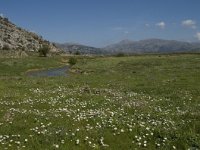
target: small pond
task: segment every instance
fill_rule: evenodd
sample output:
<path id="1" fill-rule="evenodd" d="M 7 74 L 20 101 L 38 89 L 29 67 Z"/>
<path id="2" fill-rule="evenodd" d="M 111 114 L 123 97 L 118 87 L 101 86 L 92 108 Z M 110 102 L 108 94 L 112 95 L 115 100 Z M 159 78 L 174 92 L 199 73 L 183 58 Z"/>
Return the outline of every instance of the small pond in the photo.
<path id="1" fill-rule="evenodd" d="M 69 68 L 68 66 L 64 66 L 64 67 L 55 68 L 44 70 L 40 70 L 27 72 L 27 75 L 31 77 L 50 77 L 63 76 L 67 76 L 67 72 Z"/>

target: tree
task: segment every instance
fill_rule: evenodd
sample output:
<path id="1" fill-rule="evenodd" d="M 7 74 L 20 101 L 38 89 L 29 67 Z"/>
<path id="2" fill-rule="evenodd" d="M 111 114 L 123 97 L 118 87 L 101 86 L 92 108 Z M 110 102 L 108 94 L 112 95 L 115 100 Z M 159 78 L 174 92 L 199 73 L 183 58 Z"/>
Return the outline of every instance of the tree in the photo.
<path id="1" fill-rule="evenodd" d="M 46 57 L 50 50 L 49 46 L 47 45 L 43 45 L 38 51 L 40 56 L 42 56 Z"/>
<path id="2" fill-rule="evenodd" d="M 117 53 L 116 56 L 117 57 L 124 57 L 126 55 L 124 53 L 120 52 L 121 53 Z"/>
<path id="3" fill-rule="evenodd" d="M 76 55 L 80 55 L 81 54 L 80 51 L 76 51 L 75 54 Z"/>
<path id="4" fill-rule="evenodd" d="M 76 64 L 77 63 L 77 59 L 74 57 L 70 57 L 68 63 L 72 66 Z"/>

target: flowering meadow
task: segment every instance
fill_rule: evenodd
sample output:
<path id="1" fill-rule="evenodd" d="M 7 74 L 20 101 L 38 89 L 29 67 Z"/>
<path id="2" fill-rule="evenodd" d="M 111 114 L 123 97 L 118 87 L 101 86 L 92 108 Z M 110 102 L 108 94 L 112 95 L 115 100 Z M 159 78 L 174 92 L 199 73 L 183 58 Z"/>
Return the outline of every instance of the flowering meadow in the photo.
<path id="1" fill-rule="evenodd" d="M 196 54 L 182 54 L 178 55 L 151 55 L 124 57 L 79 57 L 76 65 L 72 66 L 67 77 L 29 77 L 25 74 L 27 70 L 48 68 L 63 65 L 67 57 L 45 58 L 14 59 L 12 58 L 1 59 L 0 64 L 0 149 L 17 150 L 48 149 L 52 150 L 59 149 L 63 150 L 80 149 L 86 150 L 91 149 L 135 150 L 146 149 L 165 149 L 196 150 L 200 149 L 200 55 Z"/>

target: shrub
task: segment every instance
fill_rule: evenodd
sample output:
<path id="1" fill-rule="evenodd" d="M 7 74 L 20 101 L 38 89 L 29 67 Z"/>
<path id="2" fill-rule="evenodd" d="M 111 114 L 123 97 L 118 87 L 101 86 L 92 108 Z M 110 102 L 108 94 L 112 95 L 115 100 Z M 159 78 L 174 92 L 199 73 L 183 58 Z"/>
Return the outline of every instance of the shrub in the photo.
<path id="1" fill-rule="evenodd" d="M 72 66 L 76 64 L 77 63 L 77 59 L 73 57 L 70 57 L 68 63 Z"/>
<path id="2" fill-rule="evenodd" d="M 50 50 L 49 46 L 47 45 L 43 45 L 38 51 L 40 56 L 42 56 L 46 57 Z"/>
<path id="3" fill-rule="evenodd" d="M 125 54 L 121 52 L 121 53 L 116 54 L 116 57 L 124 57 L 125 55 Z"/>
<path id="4" fill-rule="evenodd" d="M 80 55 L 81 54 L 80 51 L 76 51 L 75 54 L 76 55 Z"/>
<path id="5" fill-rule="evenodd" d="M 3 50 L 10 50 L 10 47 L 8 45 L 4 45 L 2 49 Z"/>
<path id="6" fill-rule="evenodd" d="M 69 54 L 72 54 L 72 51 L 69 50 Z"/>
<path id="7" fill-rule="evenodd" d="M 4 21 L 8 23 L 9 21 L 9 19 L 7 18 L 3 18 Z"/>

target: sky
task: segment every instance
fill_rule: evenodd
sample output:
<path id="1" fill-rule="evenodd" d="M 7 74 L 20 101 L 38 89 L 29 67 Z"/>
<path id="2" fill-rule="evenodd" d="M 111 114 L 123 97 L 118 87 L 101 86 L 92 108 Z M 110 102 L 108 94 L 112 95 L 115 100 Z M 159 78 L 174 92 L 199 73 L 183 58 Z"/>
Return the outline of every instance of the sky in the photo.
<path id="1" fill-rule="evenodd" d="M 15 24 L 39 35 L 52 42 L 57 42 L 62 43 L 67 42 L 78 43 L 97 47 L 101 47 L 118 42 L 125 39 L 134 40 L 140 40 L 152 38 L 157 38 L 192 42 L 196 42 L 200 41 L 200 0 L 16 0 L 1 0 L 0 5 L 0 15 L 6 17 Z"/>

